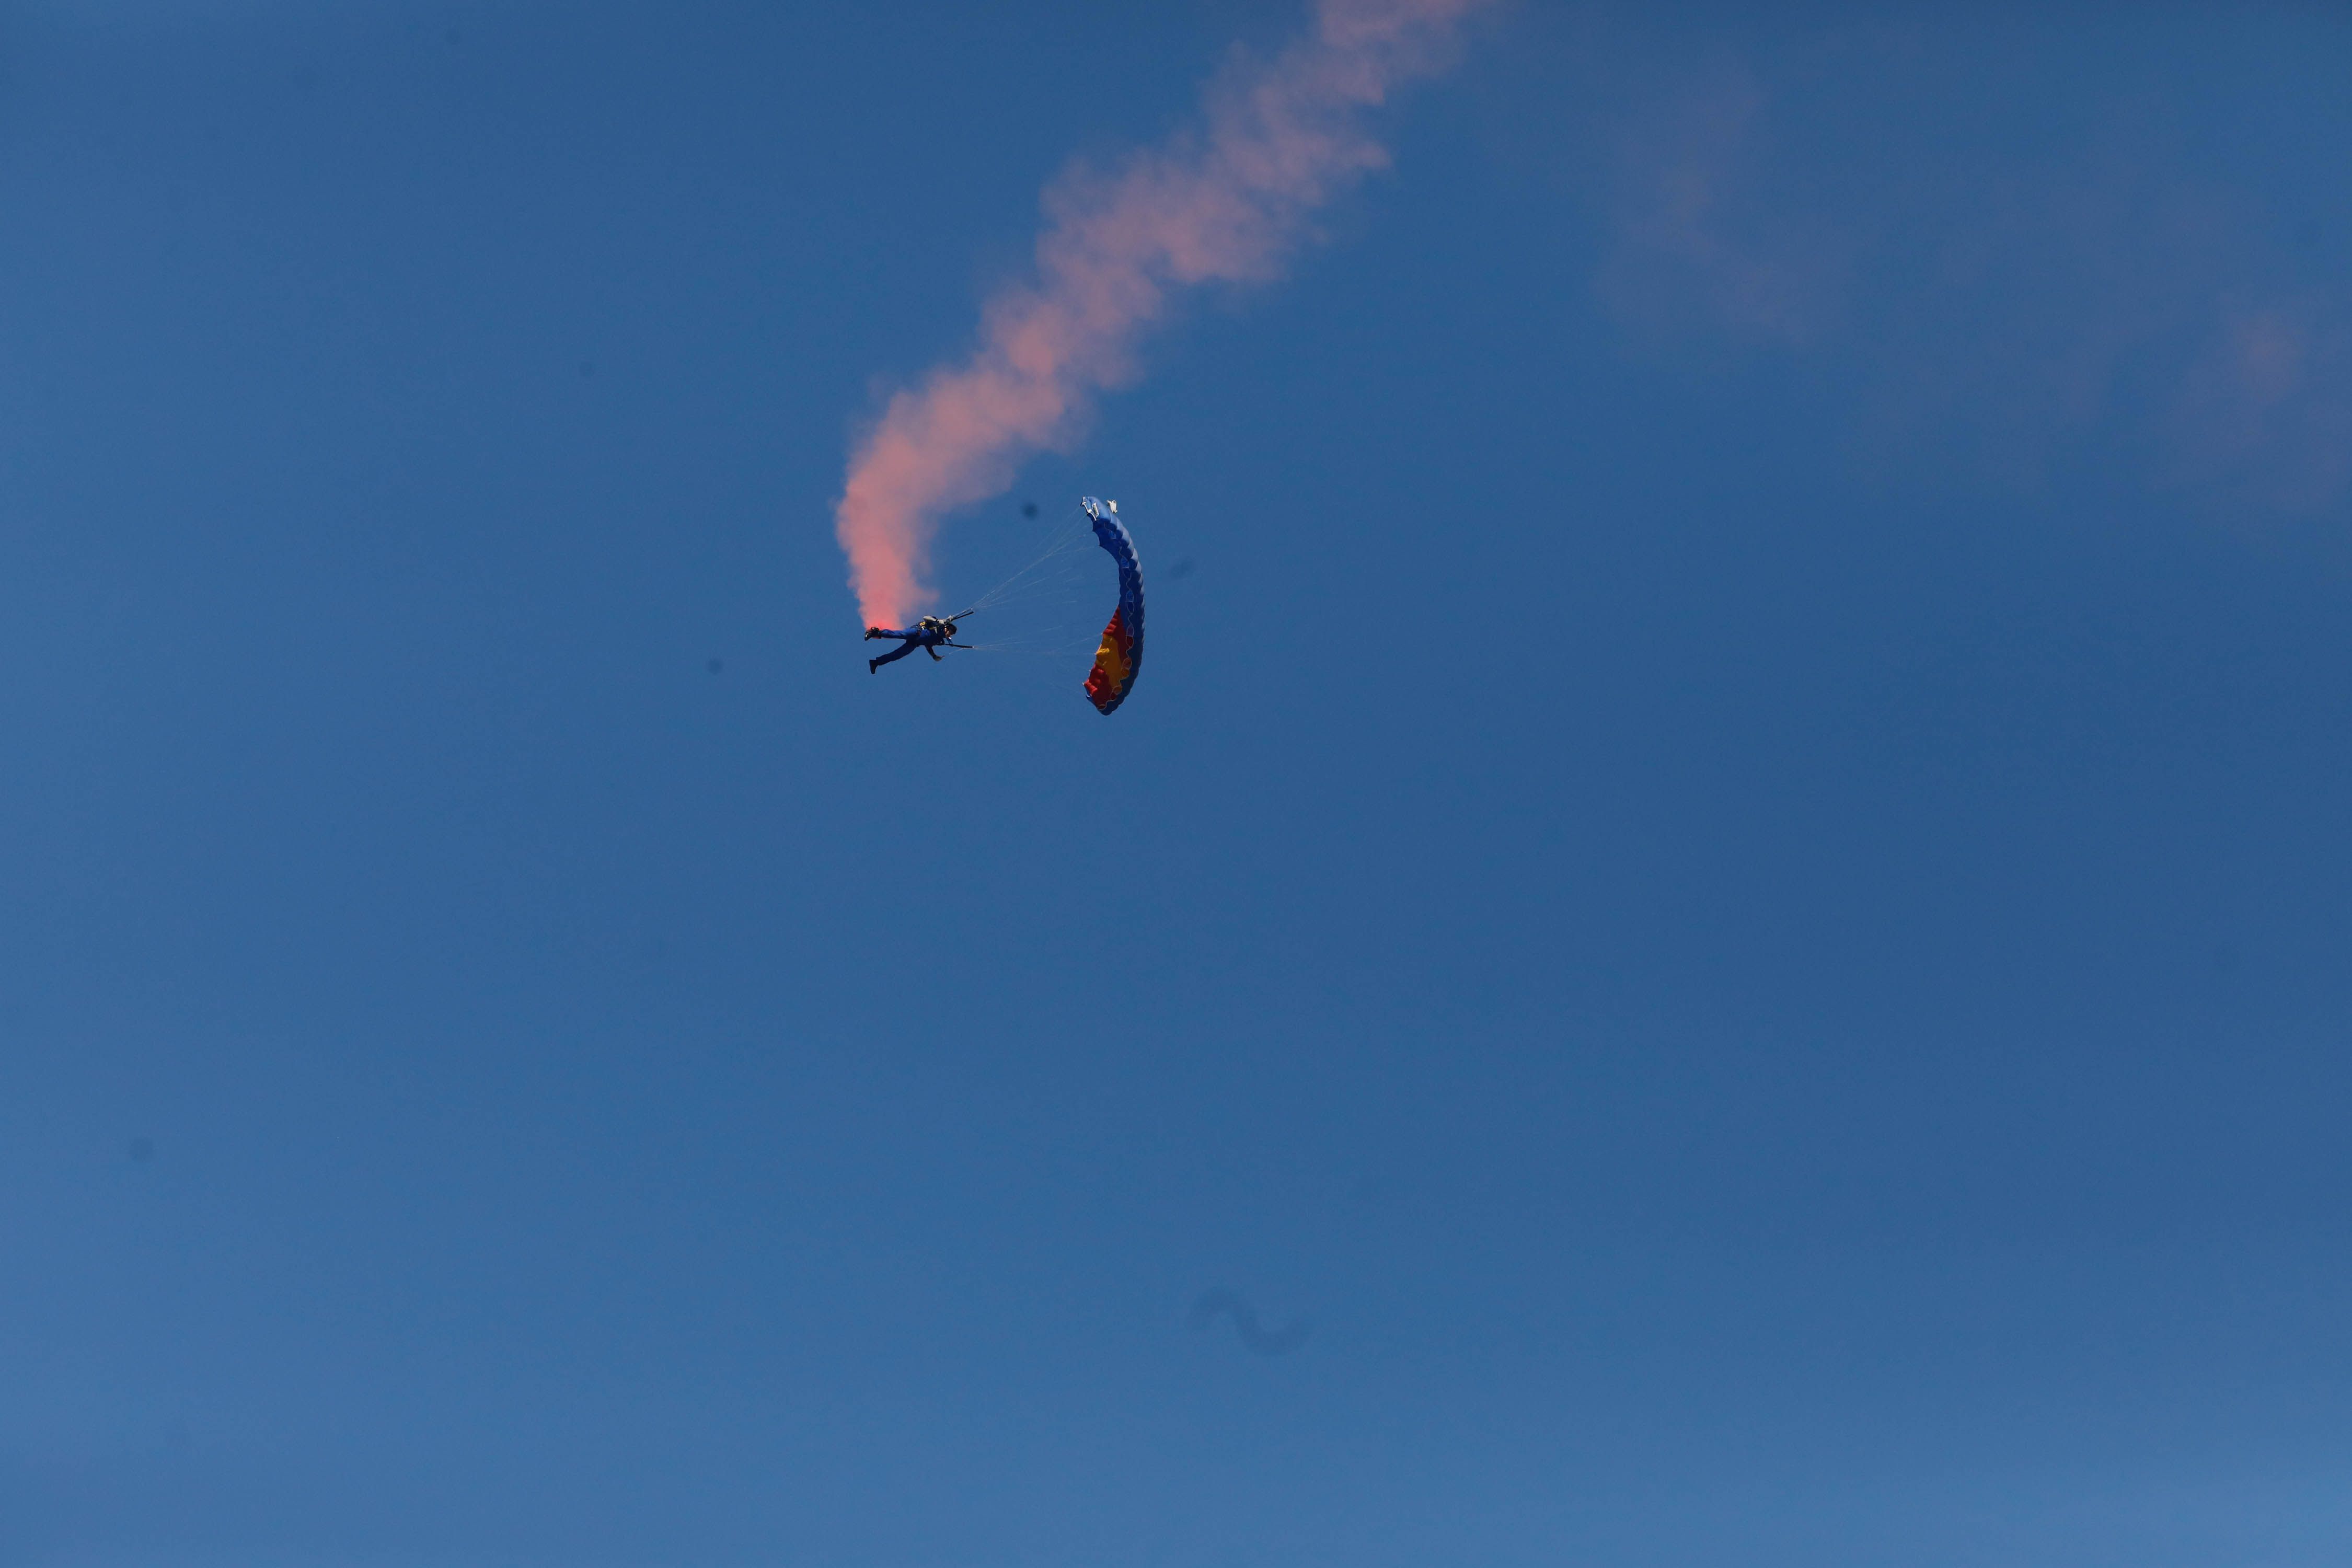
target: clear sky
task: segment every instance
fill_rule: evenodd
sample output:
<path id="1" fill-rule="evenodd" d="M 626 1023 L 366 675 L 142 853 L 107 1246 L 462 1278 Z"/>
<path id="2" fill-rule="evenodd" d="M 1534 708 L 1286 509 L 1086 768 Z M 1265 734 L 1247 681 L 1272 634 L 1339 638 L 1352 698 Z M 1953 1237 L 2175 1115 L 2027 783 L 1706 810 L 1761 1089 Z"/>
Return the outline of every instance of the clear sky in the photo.
<path id="1" fill-rule="evenodd" d="M 948 521 L 937 574 L 951 595 L 1082 492 L 1118 498 L 1151 584 L 1144 677 L 1108 721 L 1077 689 L 1085 662 L 908 660 L 871 677 L 832 521 L 853 443 L 892 390 L 970 351 L 983 299 L 1024 274 L 1050 183 L 1179 131 L 1233 46 L 1278 49 L 1305 11 L 1225 0 L 1160 6 L 12 0 L 0 26 L 0 1568 L 230 1565 L 1999 1565 L 2275 1568 L 2352 1559 L 2352 21 L 2338 6 L 1495 7 L 1373 126 L 1394 166 L 1329 205 L 1280 280 L 1190 297 L 1076 445 Z"/>

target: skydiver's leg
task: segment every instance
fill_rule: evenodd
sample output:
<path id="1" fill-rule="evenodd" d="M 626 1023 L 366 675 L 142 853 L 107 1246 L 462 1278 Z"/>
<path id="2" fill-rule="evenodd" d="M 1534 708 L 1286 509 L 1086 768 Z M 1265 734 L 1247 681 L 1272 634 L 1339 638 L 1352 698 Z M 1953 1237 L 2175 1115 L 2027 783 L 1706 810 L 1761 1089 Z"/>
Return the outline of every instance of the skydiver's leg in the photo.
<path id="1" fill-rule="evenodd" d="M 868 662 L 875 669 L 881 666 L 905 658 L 916 651 L 918 645 L 911 641 L 907 641 L 898 647 Z"/>

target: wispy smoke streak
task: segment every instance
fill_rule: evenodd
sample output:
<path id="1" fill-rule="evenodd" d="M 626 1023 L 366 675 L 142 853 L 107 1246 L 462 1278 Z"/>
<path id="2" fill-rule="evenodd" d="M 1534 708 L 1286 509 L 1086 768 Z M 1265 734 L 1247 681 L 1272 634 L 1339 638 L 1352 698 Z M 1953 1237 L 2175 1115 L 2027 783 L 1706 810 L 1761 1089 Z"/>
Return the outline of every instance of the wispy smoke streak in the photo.
<path id="1" fill-rule="evenodd" d="M 1035 281 L 1004 290 L 985 305 L 978 348 L 961 364 L 942 367 L 891 399 L 878 425 L 855 452 L 835 521 L 866 624 L 897 626 L 935 597 L 922 581 L 938 521 L 946 510 L 1002 492 L 1021 457 L 1072 439 L 1097 394 L 1132 378 L 1135 340 L 1166 311 L 1171 294 L 1188 286 L 1269 279 L 1302 238 L 1307 215 L 1387 159 L 1361 121 L 1400 81 L 1436 68 L 1456 19 L 1483 0 L 1319 0 L 1314 31 L 1268 63 L 1236 63 L 1209 89 L 1203 122 L 1106 177 L 1076 173 L 1048 192 Z"/>

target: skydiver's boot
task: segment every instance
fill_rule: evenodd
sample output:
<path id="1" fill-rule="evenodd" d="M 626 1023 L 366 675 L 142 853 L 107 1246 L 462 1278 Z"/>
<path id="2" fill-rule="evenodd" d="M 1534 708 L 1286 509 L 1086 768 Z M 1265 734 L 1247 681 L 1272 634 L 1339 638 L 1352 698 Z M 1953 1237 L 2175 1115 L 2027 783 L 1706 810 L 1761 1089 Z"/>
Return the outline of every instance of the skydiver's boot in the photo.
<path id="1" fill-rule="evenodd" d="M 869 660 L 869 674 L 877 673 L 880 660 L 877 658 Z"/>

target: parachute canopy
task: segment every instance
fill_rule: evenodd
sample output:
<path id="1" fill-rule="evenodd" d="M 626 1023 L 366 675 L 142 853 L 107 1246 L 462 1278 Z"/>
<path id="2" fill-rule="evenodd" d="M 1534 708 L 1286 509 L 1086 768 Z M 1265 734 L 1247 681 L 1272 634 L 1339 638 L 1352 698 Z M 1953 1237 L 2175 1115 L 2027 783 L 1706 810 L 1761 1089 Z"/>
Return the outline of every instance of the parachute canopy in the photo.
<path id="1" fill-rule="evenodd" d="M 1108 502 L 1088 496 L 1081 500 L 1099 544 L 1117 561 L 1118 579 L 1118 603 L 1104 630 L 1085 689 L 1098 711 L 1108 717 L 1125 700 L 1139 675 L 1143 649 L 1144 607 L 1139 563 L 1132 538 L 1118 515 L 1115 500 Z"/>

